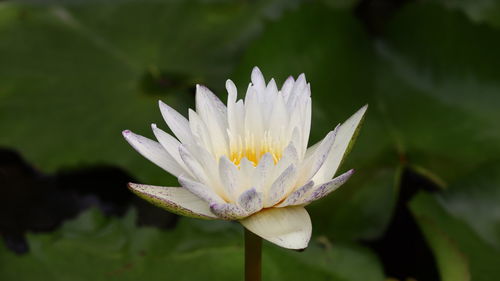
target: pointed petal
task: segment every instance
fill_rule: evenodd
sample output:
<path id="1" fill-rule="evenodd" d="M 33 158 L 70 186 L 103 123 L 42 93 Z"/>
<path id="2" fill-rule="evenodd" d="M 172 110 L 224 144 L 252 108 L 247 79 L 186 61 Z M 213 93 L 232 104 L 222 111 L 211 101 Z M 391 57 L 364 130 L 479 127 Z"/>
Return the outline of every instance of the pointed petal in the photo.
<path id="1" fill-rule="evenodd" d="M 208 203 L 202 200 L 187 190 L 181 187 L 169 187 L 146 185 L 132 183 L 128 184 L 129 189 L 137 195 L 153 204 L 176 214 L 195 218 L 208 219 L 215 219 L 218 217 L 210 211 Z"/>
<path id="2" fill-rule="evenodd" d="M 210 181 L 205 169 L 203 167 L 192 155 L 187 148 L 183 145 L 182 145 L 180 146 L 179 147 L 179 153 L 184 163 L 197 180 L 204 183 L 209 183 Z"/>
<path id="3" fill-rule="evenodd" d="M 135 134 L 129 130 L 122 131 L 124 137 L 130 145 L 144 157 L 171 174 L 177 176 L 186 172 L 167 151 L 163 147 L 160 143 L 139 135 Z"/>
<path id="4" fill-rule="evenodd" d="M 327 182 L 316 187 L 310 192 L 297 201 L 292 205 L 298 205 L 307 204 L 322 198 L 334 191 L 345 183 L 351 177 L 354 172 L 354 169 L 351 169 L 343 174 Z"/>
<path id="5" fill-rule="evenodd" d="M 226 107 L 215 94 L 214 94 L 207 88 L 197 84 L 196 91 L 196 111 L 205 124 L 208 130 L 208 134 L 211 139 L 215 155 L 227 154 L 227 124 L 227 111 Z"/>
<path id="6" fill-rule="evenodd" d="M 159 142 L 164 148 L 176 161 L 180 166 L 184 168 L 183 166 L 184 166 L 183 162 L 179 154 L 179 146 L 181 145 L 179 141 L 175 138 L 169 134 L 157 127 L 156 124 L 152 124 L 151 126 L 154 134 L 157 139 Z"/>
<path id="7" fill-rule="evenodd" d="M 250 231 L 263 238 L 279 246 L 290 249 L 303 249 L 307 247 L 312 233 L 312 227 L 310 218 L 306 210 L 302 207 L 287 207 L 285 208 L 275 208 L 265 209 L 244 219 L 240 220 L 241 224 Z"/>
<path id="8" fill-rule="evenodd" d="M 251 74 L 251 80 L 253 84 L 254 87 L 259 91 L 264 91 L 266 87 L 265 81 L 263 76 L 262 73 L 258 67 L 254 67 Z"/>
<path id="9" fill-rule="evenodd" d="M 325 163 L 328 155 L 331 150 L 336 137 L 338 126 L 334 131 L 332 131 L 323 139 L 318 147 L 310 158 L 305 160 L 301 168 L 302 173 L 299 177 L 299 185 L 305 184 L 307 182 L 312 179 Z"/>
<path id="10" fill-rule="evenodd" d="M 318 173 L 314 178 L 315 182 L 322 182 L 331 179 L 336 174 L 337 170 L 354 142 L 359 129 L 368 106 L 369 105 L 365 105 L 339 127 L 333 146 L 323 166 Z"/>
<path id="11" fill-rule="evenodd" d="M 250 188 L 241 194 L 238 199 L 238 205 L 242 207 L 244 209 L 249 213 L 251 214 L 256 212 L 262 209 L 263 205 L 263 195 L 261 192 L 257 192 L 255 188 Z"/>
<path id="12" fill-rule="evenodd" d="M 204 146 L 211 150 L 212 150 L 212 142 L 208 132 L 208 130 L 205 124 L 200 117 L 197 112 L 191 109 L 188 109 L 188 121 L 191 132 L 193 136 L 196 141 L 196 143 Z"/>
<path id="13" fill-rule="evenodd" d="M 285 102 L 287 101 L 290 94 L 294 85 L 295 81 L 293 77 L 291 76 L 289 76 L 284 83 L 281 89 L 281 92 L 284 98 Z"/>
<path id="14" fill-rule="evenodd" d="M 179 140 L 182 143 L 186 144 L 191 143 L 192 137 L 188 121 L 187 119 L 175 110 L 167 105 L 161 101 L 159 101 L 159 105 L 161 113 L 165 121 L 170 129 Z"/>
<path id="15" fill-rule="evenodd" d="M 275 206 L 278 207 L 285 207 L 291 205 L 297 205 L 299 200 L 307 193 L 312 189 L 314 185 L 314 181 L 311 180 L 311 181 L 300 187 L 295 190 L 289 195 L 287 197 L 284 201 L 277 205 Z"/>
<path id="16" fill-rule="evenodd" d="M 181 175 L 178 179 L 179 183 L 187 190 L 201 199 L 207 202 L 207 205 L 215 203 L 222 203 L 224 202 L 212 189 L 205 185 L 201 183 L 194 180 L 188 178 L 188 177 Z"/>
<path id="17" fill-rule="evenodd" d="M 245 102 L 245 111 L 244 122 L 245 130 L 252 133 L 256 142 L 256 145 L 258 145 L 263 135 L 263 123 L 262 108 L 259 103 L 258 100 L 257 92 L 251 91 L 246 95 Z"/>

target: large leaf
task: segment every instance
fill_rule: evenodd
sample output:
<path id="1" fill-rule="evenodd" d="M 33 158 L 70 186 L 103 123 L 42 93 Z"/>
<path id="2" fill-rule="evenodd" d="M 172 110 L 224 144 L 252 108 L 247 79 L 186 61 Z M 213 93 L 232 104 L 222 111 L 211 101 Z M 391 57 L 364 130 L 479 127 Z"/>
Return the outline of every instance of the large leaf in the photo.
<path id="1" fill-rule="evenodd" d="M 434 253 L 443 280 L 492 280 L 496 280 L 500 274 L 498 263 L 500 259 L 500 213 L 499 209 L 500 195 L 500 168 L 498 164 L 489 165 L 480 170 L 470 174 L 451 186 L 449 190 L 440 194 L 433 195 L 426 193 L 421 193 L 413 199 L 410 205 L 412 211 Z"/>
<path id="2" fill-rule="evenodd" d="M 171 231 L 162 231 L 157 229 L 135 226 L 133 212 L 123 219 L 105 219 L 96 209 L 85 213 L 75 220 L 67 223 L 59 230 L 50 234 L 33 234 L 28 236 L 31 252 L 24 256 L 16 256 L 4 249 L 0 249 L 0 280 L 14 280 L 159 280 L 240 280 L 243 275 L 243 238 L 241 225 L 235 223 L 182 219 L 177 227 Z M 376 281 L 383 280 L 383 273 L 377 260 L 367 249 L 351 244 L 331 244 L 325 239 L 311 242 L 311 247 L 303 252 L 297 252 L 283 249 L 267 243 L 264 244 L 263 261 L 264 280 L 351 280 Z"/>
<path id="3" fill-rule="evenodd" d="M 497 66 L 500 62 L 500 54 L 496 50 L 500 48 L 500 31 L 484 25 L 471 23 L 463 14 L 435 5 L 418 3 L 406 6 L 388 25 L 383 40 L 377 43 L 377 49 L 382 59 L 377 75 L 377 96 L 401 152 L 411 165 L 431 173 L 443 183 L 451 182 L 500 153 L 500 130 L 493 128 L 498 128 L 500 96 L 500 83 Z"/>
<path id="4" fill-rule="evenodd" d="M 133 151 L 120 135 L 123 129 L 132 129 L 151 137 L 150 122 L 166 129 L 157 107 L 157 99 L 162 99 L 183 113 L 187 113 L 187 107 L 192 105 L 192 87 L 198 82 L 221 88 L 236 59 L 252 36 L 259 31 L 264 18 L 279 15 L 288 4 L 282 1 L 263 1 L 250 5 L 245 2 L 218 1 L 211 3 L 200 1 L 77 1 L 66 5 L 0 3 L 0 131 L 0 145 L 18 149 L 32 162 L 46 171 L 52 171 L 63 166 L 87 165 L 99 163 L 109 163 L 126 167 L 142 180 L 158 184 L 177 184 L 172 178 Z"/>
<path id="5" fill-rule="evenodd" d="M 450 8 L 462 10 L 472 21 L 482 23 L 487 23 L 492 25 L 500 29 L 500 2 L 496 0 L 432 0 L 442 4 Z"/>

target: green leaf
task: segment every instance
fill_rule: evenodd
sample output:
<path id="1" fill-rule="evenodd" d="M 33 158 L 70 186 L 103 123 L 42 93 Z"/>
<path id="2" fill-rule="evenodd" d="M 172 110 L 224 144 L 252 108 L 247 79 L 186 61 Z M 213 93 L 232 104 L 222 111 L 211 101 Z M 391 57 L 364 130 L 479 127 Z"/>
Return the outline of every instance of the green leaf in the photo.
<path id="1" fill-rule="evenodd" d="M 255 3 L 220 1 L 209 3 L 202 1 L 90 1 L 67 4 L 40 4 L 0 3 L 0 94 L 0 131 L 0 145 L 17 149 L 32 163 L 48 172 L 64 167 L 105 163 L 126 167 L 143 181 L 153 184 L 177 184 L 174 179 L 132 150 L 121 136 L 121 130 L 130 129 L 153 138 L 149 124 L 154 123 L 166 129 L 157 106 L 158 98 L 185 114 L 193 102 L 193 88 L 196 83 L 203 83 L 216 90 L 223 88 L 224 82 L 245 45 L 260 29 L 265 18 L 278 16 L 289 4 L 282 1 L 263 1 Z"/>
<path id="2" fill-rule="evenodd" d="M 463 11 L 472 21 L 480 23 L 486 23 L 496 27 L 496 28 L 500 28 L 500 2 L 495 0 L 432 0 L 452 9 L 457 9 Z"/>
<path id="3" fill-rule="evenodd" d="M 500 271 L 497 264 L 500 257 L 500 163 L 489 163 L 480 169 L 465 176 L 450 186 L 447 190 L 437 194 L 420 193 L 410 202 L 410 208 L 433 251 L 443 280 L 496 280 Z"/>
<path id="4" fill-rule="evenodd" d="M 481 171 L 473 177 L 483 177 L 482 183 L 473 187 L 482 188 L 478 191 L 473 189 L 468 178 L 465 182 L 458 182 L 457 186 L 443 194 L 433 195 L 426 193 L 421 193 L 412 200 L 410 206 L 411 210 L 433 251 L 443 280 L 496 280 L 500 272 L 498 261 L 500 257 L 500 249 L 497 244 L 500 238 L 499 231 L 500 220 L 498 216 L 498 190 L 500 186 L 500 181 L 483 178 L 485 171 Z M 486 212 L 481 210 L 488 207 L 482 204 L 496 199 L 497 206 Z M 466 193 L 473 197 L 468 200 L 462 198 Z M 472 221 L 472 216 L 480 221 L 479 223 Z M 496 166 L 495 172 L 499 173 L 500 167 Z M 492 195 L 494 199 L 487 198 Z"/>
<path id="5" fill-rule="evenodd" d="M 325 4 L 333 8 L 338 9 L 353 9 L 359 4 L 360 0 L 322 0 Z"/>
<path id="6" fill-rule="evenodd" d="M 135 217 L 133 211 L 122 219 L 111 219 L 103 217 L 98 211 L 92 210 L 85 213 L 75 220 L 67 223 L 59 230 L 50 234 L 32 234 L 28 236 L 31 252 L 23 256 L 16 256 L 5 249 L 0 249 L 0 280 L 28 280 L 41 279 L 62 280 L 230 280 L 240 280 L 243 275 L 243 236 L 240 224 L 217 221 L 208 222 L 182 218 L 175 230 L 167 231 L 144 227 L 134 226 Z M 383 280 L 383 274 L 377 258 L 367 249 L 351 244 L 331 244 L 323 238 L 312 242 L 310 247 L 303 252 L 288 251 L 265 242 L 263 254 L 263 280 L 355 280 L 374 281 Z"/>
<path id="7" fill-rule="evenodd" d="M 437 5 L 416 3 L 407 6 L 389 23 L 383 39 L 377 43 L 377 51 L 382 59 L 377 74 L 377 98 L 401 152 L 410 164 L 435 175 L 444 183 L 453 181 L 491 159 L 495 153 L 500 153 L 500 130 L 492 130 L 500 116 L 497 106 L 500 102 L 500 84 L 497 67 L 500 63 L 500 54 L 496 51 L 500 46 L 500 31 L 484 25 L 473 24 L 461 13 L 447 10 Z"/>
<path id="8" fill-rule="evenodd" d="M 361 239 L 365 240 L 374 239 L 380 237 L 390 222 L 397 199 L 401 170 L 388 167 L 382 167 L 379 169 L 361 169 L 357 170 L 354 177 L 347 183 L 338 190 L 325 198 L 312 204 L 307 208 L 313 219 L 314 232 L 318 234 L 324 233 L 329 235 L 336 239 Z"/>

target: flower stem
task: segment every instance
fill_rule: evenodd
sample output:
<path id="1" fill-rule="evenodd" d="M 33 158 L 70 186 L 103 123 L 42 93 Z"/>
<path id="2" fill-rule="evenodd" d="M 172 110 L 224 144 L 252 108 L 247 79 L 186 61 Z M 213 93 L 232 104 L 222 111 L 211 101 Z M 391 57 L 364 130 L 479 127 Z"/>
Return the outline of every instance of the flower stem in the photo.
<path id="1" fill-rule="evenodd" d="M 245 281 L 261 281 L 261 258 L 262 238 L 256 235 L 245 228 Z"/>

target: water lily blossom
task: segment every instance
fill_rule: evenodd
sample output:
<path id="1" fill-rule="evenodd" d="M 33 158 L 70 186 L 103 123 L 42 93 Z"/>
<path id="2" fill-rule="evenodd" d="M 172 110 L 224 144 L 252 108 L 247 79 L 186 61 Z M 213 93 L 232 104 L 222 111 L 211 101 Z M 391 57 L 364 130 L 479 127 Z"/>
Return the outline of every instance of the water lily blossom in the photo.
<path id="1" fill-rule="evenodd" d="M 157 141 L 135 134 L 128 130 L 123 132 L 125 139 L 143 156 L 177 178 L 181 187 L 154 186 L 130 183 L 129 188 L 139 196 L 173 213 L 196 218 L 209 219 L 237 220 L 250 231 L 263 238 L 284 248 L 297 249 L 307 248 L 312 230 L 310 217 L 304 207 L 314 201 L 326 196 L 346 182 L 354 172 L 350 170 L 334 177 L 356 134 L 368 106 L 363 107 L 346 121 L 329 132 L 323 140 L 308 148 L 308 143 L 311 125 L 311 108 L 310 85 L 303 74 L 295 80 L 290 76 L 279 90 L 273 78 L 267 85 L 259 68 L 254 68 L 251 75 L 251 82 L 243 99 L 237 100 L 237 88 L 231 80 L 227 80 L 226 87 L 228 94 L 226 105 L 205 86 L 196 85 L 196 111 L 190 109 L 187 119 L 169 106 L 160 101 L 159 105 L 163 117 L 175 137 L 165 132 L 153 124 L 152 129 Z"/>

